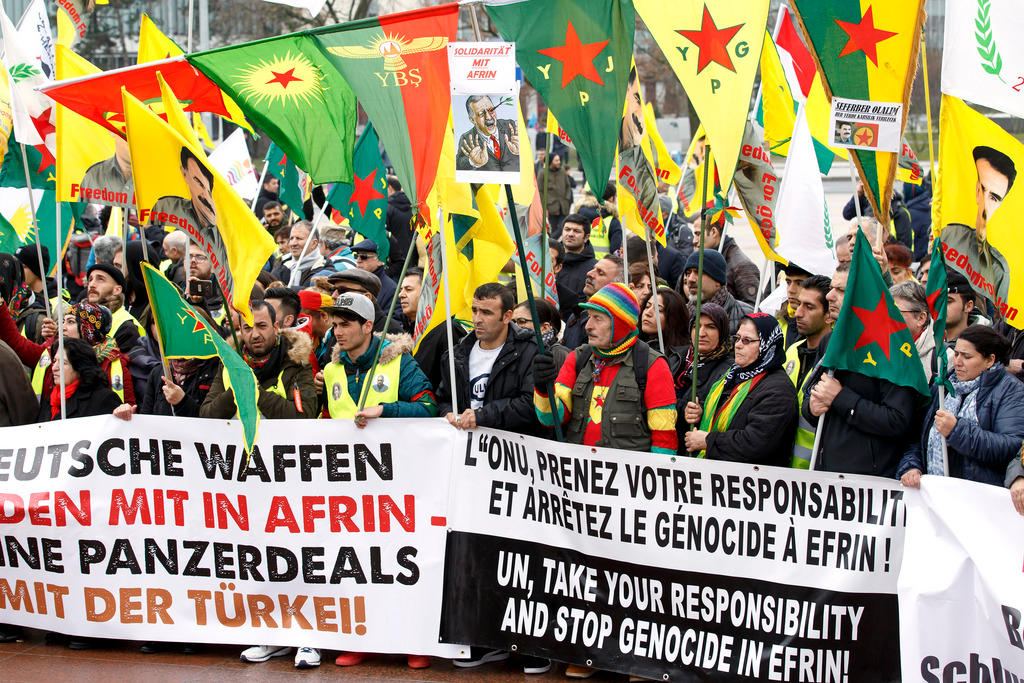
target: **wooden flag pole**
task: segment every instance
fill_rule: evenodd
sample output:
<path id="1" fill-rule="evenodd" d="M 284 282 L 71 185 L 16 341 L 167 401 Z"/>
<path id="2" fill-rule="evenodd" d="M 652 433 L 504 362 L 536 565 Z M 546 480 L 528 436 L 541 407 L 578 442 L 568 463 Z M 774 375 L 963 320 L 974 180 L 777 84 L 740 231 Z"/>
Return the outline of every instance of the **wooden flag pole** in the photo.
<path id="1" fill-rule="evenodd" d="M 827 411 L 818 418 L 810 461 L 808 469 L 812 472 L 815 468 L 818 454 L 819 453 L 820 443 L 823 431 L 823 427 L 828 411 Z M 834 369 L 829 369 L 826 374 L 830 377 L 834 377 L 835 372 Z"/>
<path id="2" fill-rule="evenodd" d="M 52 320 L 53 316 L 45 286 L 46 270 L 42 253 L 41 236 L 41 228 L 38 221 L 36 207 L 31 183 L 29 167 L 25 145 L 20 143 L 26 186 L 28 193 L 33 225 L 35 226 L 35 234 L 36 250 L 40 268 L 40 272 L 44 287 L 44 294 L 43 298 L 46 317 Z"/>
<path id="3" fill-rule="evenodd" d="M 934 192 L 934 177 L 935 161 L 932 132 L 933 128 L 929 89 L 929 80 L 926 51 L 925 33 L 922 31 L 920 52 L 922 61 L 923 77 L 925 99 L 926 117 L 929 157 L 930 166 L 929 171 L 932 178 Z"/>

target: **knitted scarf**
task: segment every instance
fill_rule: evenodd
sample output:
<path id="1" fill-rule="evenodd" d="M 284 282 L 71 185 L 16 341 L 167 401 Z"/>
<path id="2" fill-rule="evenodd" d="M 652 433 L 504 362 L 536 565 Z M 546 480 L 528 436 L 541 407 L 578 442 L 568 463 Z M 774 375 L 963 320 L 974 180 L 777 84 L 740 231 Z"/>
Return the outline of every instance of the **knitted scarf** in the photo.
<path id="1" fill-rule="evenodd" d="M 972 380 L 965 382 L 951 380 L 953 391 L 945 396 L 943 408 L 952 414 L 958 419 L 966 419 L 977 422 L 977 391 L 985 372 Z M 927 444 L 926 474 L 944 476 L 942 445 L 944 439 L 933 423 L 929 430 Z M 1004 372 L 1001 365 L 999 371 Z"/>

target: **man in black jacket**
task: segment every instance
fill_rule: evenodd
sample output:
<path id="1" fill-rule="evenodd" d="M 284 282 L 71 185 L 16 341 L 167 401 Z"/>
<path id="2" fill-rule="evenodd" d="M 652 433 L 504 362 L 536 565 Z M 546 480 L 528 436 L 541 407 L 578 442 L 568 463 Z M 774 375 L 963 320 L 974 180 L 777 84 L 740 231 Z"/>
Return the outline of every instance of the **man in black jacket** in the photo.
<path id="1" fill-rule="evenodd" d="M 387 176 L 387 200 L 386 229 L 390 239 L 390 248 L 387 267 L 388 273 L 391 277 L 398 277 L 409 248 L 414 248 L 414 235 L 411 221 L 413 213 L 411 203 L 408 197 L 404 192 L 401 184 L 396 176 Z"/>
<path id="2" fill-rule="evenodd" d="M 456 404 L 459 413 L 454 412 L 450 373 L 444 371 L 437 396 L 440 412 L 455 428 L 472 430 L 478 427 L 489 427 L 530 434 L 541 434 L 541 429 L 533 408 L 532 362 L 537 350 L 532 332 L 511 324 L 515 303 L 513 291 L 498 283 L 486 283 L 475 290 L 472 305 L 474 330 L 455 346 Z M 448 369 L 448 354 L 444 353 L 441 368 Z"/>
<path id="3" fill-rule="evenodd" d="M 823 415 L 827 418 L 824 422 L 815 470 L 893 477 L 906 447 L 915 434 L 915 414 L 919 401 L 918 394 L 912 389 L 851 371 L 839 370 L 830 378 L 820 366 L 808 381 L 801 399 L 801 414 L 814 428 Z M 843 264 L 833 277 L 827 300 L 831 311 L 837 313 L 841 309 L 849 273 L 848 264 Z"/>
<path id="4" fill-rule="evenodd" d="M 593 248 L 589 241 L 591 224 L 585 217 L 577 213 L 572 213 L 565 218 L 562 225 L 562 243 L 565 251 L 560 270 L 556 276 L 556 282 L 559 289 L 559 308 L 563 320 L 567 320 L 571 314 L 579 312 L 579 303 L 587 298 L 583 295 L 587 274 L 597 261 Z M 563 297 L 563 292 L 569 295 Z"/>

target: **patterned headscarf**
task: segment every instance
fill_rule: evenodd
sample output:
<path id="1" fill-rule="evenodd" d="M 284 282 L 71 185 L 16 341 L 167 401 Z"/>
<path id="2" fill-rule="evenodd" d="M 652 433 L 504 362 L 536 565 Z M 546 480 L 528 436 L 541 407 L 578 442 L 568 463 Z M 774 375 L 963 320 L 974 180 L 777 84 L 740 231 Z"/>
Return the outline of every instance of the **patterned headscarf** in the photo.
<path id="1" fill-rule="evenodd" d="M 86 301 L 83 301 L 71 307 L 69 313 L 75 316 L 76 324 L 81 339 L 94 347 L 105 341 L 110 332 L 112 321 L 111 313 L 106 307 Z"/>
<path id="2" fill-rule="evenodd" d="M 779 323 L 773 316 L 760 312 L 755 312 L 743 317 L 740 322 L 749 321 L 753 323 L 757 330 L 759 339 L 759 354 L 753 363 L 742 368 L 735 364 L 727 371 L 723 392 L 727 394 L 737 385 L 743 382 L 782 367 L 785 361 L 784 338 Z"/>

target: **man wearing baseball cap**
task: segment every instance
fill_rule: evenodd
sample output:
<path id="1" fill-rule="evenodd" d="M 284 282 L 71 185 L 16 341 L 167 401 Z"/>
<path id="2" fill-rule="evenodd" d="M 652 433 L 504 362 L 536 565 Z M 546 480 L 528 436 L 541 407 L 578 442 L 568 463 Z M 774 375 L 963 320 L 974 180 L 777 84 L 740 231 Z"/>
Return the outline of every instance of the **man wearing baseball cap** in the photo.
<path id="1" fill-rule="evenodd" d="M 381 280 L 374 274 L 358 268 L 350 268 L 332 274 L 327 278 L 329 286 L 333 291 L 335 296 L 347 292 L 364 294 L 376 305 L 376 315 L 374 319 L 374 333 L 380 333 L 384 331 L 386 322 L 386 334 L 399 334 L 404 331 L 399 317 L 401 313 L 400 307 L 396 305 L 396 312 L 392 318 L 385 321 L 386 311 L 382 310 L 379 298 L 382 286 Z"/>
<path id="2" fill-rule="evenodd" d="M 344 293 L 335 298 L 332 305 L 323 309 L 330 316 L 335 340 L 331 361 L 321 373 L 325 395 L 324 400 L 331 418 L 355 418 L 357 426 L 365 427 L 369 418 L 386 417 L 435 417 L 438 413 L 436 400 L 428 380 L 412 357 L 412 339 L 408 334 L 389 335 L 383 340 L 372 333 L 375 305 L 366 295 L 355 293 Z M 378 348 L 383 343 L 380 357 L 371 379 L 365 406 L 358 411 L 359 400 Z"/>
<path id="3" fill-rule="evenodd" d="M 365 239 L 352 247 L 352 251 L 357 261 L 357 267 L 361 270 L 374 274 L 380 281 L 381 287 L 377 297 L 378 304 L 386 311 L 397 291 L 397 283 L 387 274 L 384 262 L 380 260 L 378 253 L 378 245 L 370 239 Z"/>

